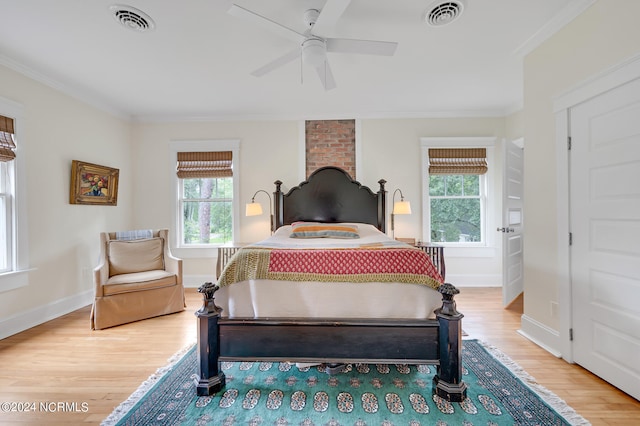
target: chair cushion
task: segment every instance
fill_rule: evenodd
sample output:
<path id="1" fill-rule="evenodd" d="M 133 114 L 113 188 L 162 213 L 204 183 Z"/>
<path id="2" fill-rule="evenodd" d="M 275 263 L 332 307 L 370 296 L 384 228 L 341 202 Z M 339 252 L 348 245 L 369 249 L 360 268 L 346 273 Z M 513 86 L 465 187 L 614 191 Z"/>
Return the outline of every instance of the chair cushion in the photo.
<path id="1" fill-rule="evenodd" d="M 177 284 L 177 280 L 175 275 L 163 270 L 148 271 L 126 274 L 121 274 L 110 277 L 103 286 L 103 292 L 104 296 L 133 292 L 171 286 Z"/>
<path id="2" fill-rule="evenodd" d="M 155 270 L 162 270 L 165 268 L 163 258 L 163 238 L 152 238 L 148 239 L 125 241 L 109 241 L 108 246 L 109 272 L 109 276 Z"/>

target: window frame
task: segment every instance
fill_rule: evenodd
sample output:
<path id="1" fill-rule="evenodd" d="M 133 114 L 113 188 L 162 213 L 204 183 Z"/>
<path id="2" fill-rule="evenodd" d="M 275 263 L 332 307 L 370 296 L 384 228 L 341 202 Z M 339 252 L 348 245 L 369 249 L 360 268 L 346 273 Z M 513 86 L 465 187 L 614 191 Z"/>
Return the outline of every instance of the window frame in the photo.
<path id="1" fill-rule="evenodd" d="M 14 119 L 14 136 L 16 143 L 16 157 L 7 168 L 11 174 L 12 184 L 8 191 L 10 195 L 9 217 L 7 219 L 7 230 L 10 235 L 11 262 L 7 271 L 0 273 L 0 293 L 27 286 L 28 282 L 29 261 L 28 240 L 28 223 L 26 175 L 25 139 L 21 137 L 24 133 L 22 124 L 24 120 L 23 106 L 13 101 L 0 97 L 0 114 Z"/>
<path id="2" fill-rule="evenodd" d="M 496 241 L 494 233 L 489 231 L 495 227 L 496 219 L 496 213 L 492 207 L 500 202 L 495 180 L 497 165 L 495 159 L 495 151 L 496 137 L 491 137 L 420 137 L 422 169 L 422 201 L 423 213 L 422 217 L 423 241 L 431 241 L 430 199 L 429 190 L 429 148 L 486 148 L 486 155 L 488 166 L 487 174 L 480 175 L 481 205 L 481 228 L 482 242 L 445 242 L 433 241 L 433 243 L 449 248 L 448 253 L 452 255 L 479 257 L 486 257 L 495 255 L 495 249 Z"/>
<path id="3" fill-rule="evenodd" d="M 223 140 L 174 140 L 170 142 L 170 170 L 174 199 L 174 207 L 172 211 L 172 225 L 171 236 L 172 252 L 177 256 L 183 258 L 196 258 L 213 257 L 217 256 L 217 248 L 223 244 L 182 244 L 183 239 L 182 232 L 182 190 L 181 179 L 176 176 L 177 152 L 198 152 L 231 151 L 233 160 L 233 189 L 232 212 L 232 242 L 236 242 L 239 235 L 240 209 L 239 197 L 240 155 L 240 141 L 233 139 L 225 139 Z"/>

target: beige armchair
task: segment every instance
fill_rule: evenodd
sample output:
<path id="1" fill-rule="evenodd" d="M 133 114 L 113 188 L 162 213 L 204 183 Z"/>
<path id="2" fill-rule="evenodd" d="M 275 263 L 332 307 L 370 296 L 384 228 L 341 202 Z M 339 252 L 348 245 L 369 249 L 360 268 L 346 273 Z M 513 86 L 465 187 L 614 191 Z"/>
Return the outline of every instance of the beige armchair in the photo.
<path id="1" fill-rule="evenodd" d="M 94 270 L 95 297 L 91 313 L 91 329 L 101 329 L 162 315 L 183 311 L 186 307 L 182 279 L 182 260 L 171 256 L 168 244 L 168 229 L 151 230 L 140 239 L 117 239 L 120 233 L 100 233 L 100 263 Z"/>

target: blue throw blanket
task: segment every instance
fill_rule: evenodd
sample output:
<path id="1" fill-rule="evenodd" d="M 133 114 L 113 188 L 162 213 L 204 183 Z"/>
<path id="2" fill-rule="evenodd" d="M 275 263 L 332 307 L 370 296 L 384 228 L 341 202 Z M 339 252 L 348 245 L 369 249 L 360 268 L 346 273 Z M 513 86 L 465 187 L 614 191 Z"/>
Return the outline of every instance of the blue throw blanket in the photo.
<path id="1" fill-rule="evenodd" d="M 145 230 L 140 230 L 118 231 L 116 233 L 116 240 L 133 240 L 151 238 L 153 237 L 153 232 L 150 228 Z"/>

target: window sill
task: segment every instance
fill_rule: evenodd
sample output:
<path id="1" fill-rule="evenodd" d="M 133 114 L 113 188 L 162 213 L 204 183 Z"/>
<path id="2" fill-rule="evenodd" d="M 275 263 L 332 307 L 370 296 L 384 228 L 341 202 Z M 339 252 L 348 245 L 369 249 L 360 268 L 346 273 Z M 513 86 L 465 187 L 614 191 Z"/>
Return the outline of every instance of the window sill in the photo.
<path id="1" fill-rule="evenodd" d="M 28 273 L 34 269 L 25 269 L 27 270 L 13 271 L 9 272 L 0 274 L 0 293 L 28 286 Z"/>

